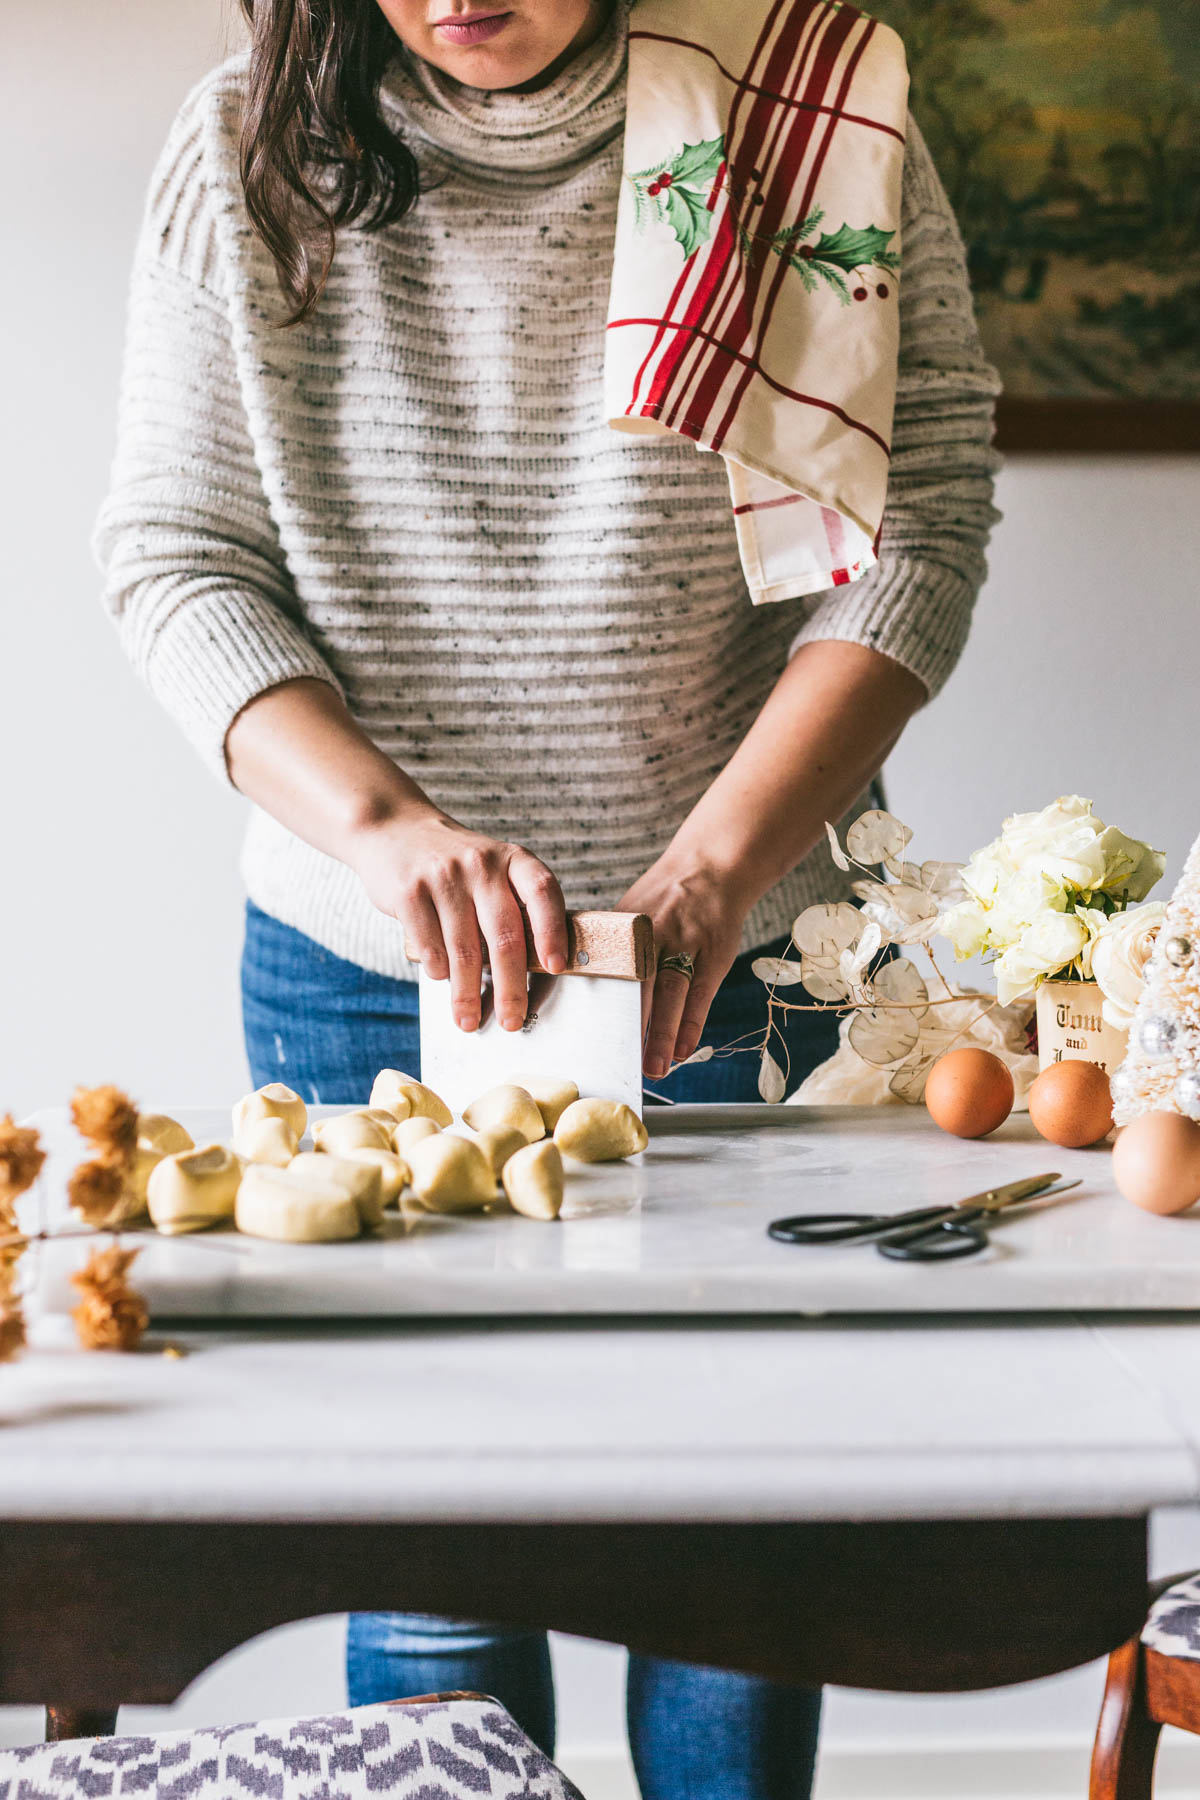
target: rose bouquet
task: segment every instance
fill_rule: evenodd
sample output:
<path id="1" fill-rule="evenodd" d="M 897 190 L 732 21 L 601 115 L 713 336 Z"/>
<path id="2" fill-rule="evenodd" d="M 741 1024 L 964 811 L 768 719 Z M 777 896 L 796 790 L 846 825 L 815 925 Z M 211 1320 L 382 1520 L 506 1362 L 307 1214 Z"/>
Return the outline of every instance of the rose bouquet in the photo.
<path id="1" fill-rule="evenodd" d="M 1110 929 L 1110 921 L 1144 898 L 1163 873 L 1164 855 L 1095 817 L 1090 800 L 1065 795 L 1039 813 L 1017 814 L 1006 820 L 999 837 L 972 856 L 961 872 L 964 898 L 943 915 L 940 926 L 960 960 L 981 954 L 993 958 L 998 997 L 1002 1005 L 1030 992 L 1042 979 L 1093 979 L 1095 950 L 1105 941 L 1101 962 L 1115 971 L 1127 937 Z"/>
<path id="2" fill-rule="evenodd" d="M 1066 795 L 1040 812 L 1009 817 L 998 838 L 974 854 L 966 865 L 906 860 L 912 831 L 888 812 L 868 812 L 849 827 L 844 849 L 832 827 L 827 828 L 833 862 L 860 877 L 851 883 L 857 901 L 811 906 L 795 920 L 788 954 L 756 959 L 753 970 L 767 988 L 768 1024 L 762 1039 L 698 1052 L 694 1060 L 753 1048 L 760 1056 L 760 1092 L 766 1100 L 782 1099 L 788 1082 L 781 1022 L 792 1011 L 832 1010 L 842 1015 L 837 1053 L 810 1076 L 792 1099 L 816 1102 L 919 1101 L 932 1063 L 948 1049 L 965 1044 L 987 1049 L 1009 1064 L 1020 1100 L 1038 1068 L 1029 1037 L 1035 990 L 1044 979 L 1095 980 L 1101 990 L 1105 1020 L 1118 1029 L 1127 1026 L 1164 908 L 1140 903 L 1164 870 L 1163 855 L 1097 819 L 1088 800 Z M 982 954 L 995 964 L 996 995 L 961 989 L 941 974 L 931 940 L 948 937 L 959 960 Z"/>

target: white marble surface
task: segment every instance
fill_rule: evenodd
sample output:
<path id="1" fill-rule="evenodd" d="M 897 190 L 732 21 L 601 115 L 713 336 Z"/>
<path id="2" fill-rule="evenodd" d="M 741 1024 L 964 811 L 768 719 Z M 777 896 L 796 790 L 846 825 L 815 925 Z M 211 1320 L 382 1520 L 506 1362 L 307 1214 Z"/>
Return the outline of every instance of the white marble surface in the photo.
<path id="1" fill-rule="evenodd" d="M 806 1114 L 790 1107 L 747 1121 L 727 1113 L 715 1133 L 682 1112 L 659 1118 L 650 1149 L 638 1163 L 582 1173 L 567 1221 L 550 1227 L 510 1216 L 445 1220 L 378 1242 L 289 1250 L 218 1235 L 189 1246 L 149 1239 L 137 1272 L 159 1309 L 291 1304 L 302 1317 L 271 1325 L 231 1317 L 198 1331 L 160 1319 L 146 1349 L 134 1358 L 80 1353 L 65 1319 L 47 1310 L 35 1325 L 36 1348 L 0 1375 L 0 1517 L 386 1519 L 842 1519 L 1135 1514 L 1200 1498 L 1200 1331 L 1184 1316 L 1081 1317 L 1101 1292 L 1145 1305 L 1200 1294 L 1200 1232 L 1192 1222 L 1145 1219 L 1111 1193 L 1105 1152 L 1055 1153 L 1015 1119 L 987 1144 L 960 1144 L 909 1110 Z M 928 1270 L 887 1264 L 870 1250 L 806 1251 L 769 1243 L 763 1226 L 779 1212 L 950 1199 L 1014 1175 L 1055 1167 L 1086 1176 L 1079 1195 L 1002 1230 L 987 1257 Z M 392 1317 L 337 1321 L 312 1314 L 362 1306 L 365 1292 Z M 178 1361 L 161 1354 L 169 1335 L 189 1352 Z M 852 1306 L 856 1320 L 804 1317 Z"/>
<path id="2" fill-rule="evenodd" d="M 390 1218 L 382 1235 L 347 1244 L 279 1246 L 226 1231 L 167 1241 L 146 1230 L 137 1281 L 158 1317 L 738 1315 L 1200 1309 L 1200 1217 L 1154 1218 L 1125 1204 L 1112 1186 L 1107 1148 L 1068 1152 L 1045 1143 L 1019 1115 L 984 1142 L 965 1142 L 938 1131 L 922 1108 L 756 1108 L 686 1107 L 650 1113 L 651 1147 L 631 1163 L 570 1167 L 564 1219 L 550 1226 L 513 1215 Z M 932 1266 L 885 1261 L 870 1247 L 797 1247 L 772 1242 L 765 1226 L 781 1213 L 896 1209 L 957 1200 L 994 1184 L 1050 1169 L 1081 1180 L 1078 1190 L 1005 1221 L 982 1256 Z M 64 1176 L 80 1151 L 63 1114 L 37 1115 L 55 1152 L 43 1181 L 46 1217 L 62 1219 Z M 64 1311 L 76 1299 L 66 1277 L 85 1253 L 76 1243 L 38 1252 L 39 1293 L 46 1309 Z M 181 1112 L 198 1143 L 229 1133 L 227 1114 Z"/>

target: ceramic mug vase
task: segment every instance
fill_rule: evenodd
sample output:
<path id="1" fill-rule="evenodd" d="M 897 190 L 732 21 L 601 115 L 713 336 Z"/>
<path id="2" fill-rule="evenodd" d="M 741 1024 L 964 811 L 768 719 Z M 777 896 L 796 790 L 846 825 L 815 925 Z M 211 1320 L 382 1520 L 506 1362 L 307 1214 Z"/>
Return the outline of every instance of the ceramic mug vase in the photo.
<path id="1" fill-rule="evenodd" d="M 1039 1065 L 1041 1069 L 1065 1060 L 1082 1060 L 1096 1063 L 1111 1075 L 1125 1058 L 1128 1032 L 1109 1025 L 1102 1017 L 1102 994 L 1095 981 L 1063 981 L 1047 980 L 1038 987 L 1036 999 Z"/>

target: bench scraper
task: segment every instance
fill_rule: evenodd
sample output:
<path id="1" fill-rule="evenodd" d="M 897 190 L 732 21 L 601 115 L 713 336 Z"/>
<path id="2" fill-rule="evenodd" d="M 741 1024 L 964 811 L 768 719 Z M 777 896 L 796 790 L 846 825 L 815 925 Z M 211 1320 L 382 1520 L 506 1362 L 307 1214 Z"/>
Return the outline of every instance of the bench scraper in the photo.
<path id="1" fill-rule="evenodd" d="M 522 1075 L 555 1077 L 576 1082 L 583 1096 L 623 1101 L 642 1116 L 642 983 L 654 973 L 653 926 L 648 914 L 584 911 L 568 915 L 568 969 L 563 975 L 533 984 L 533 1007 L 520 1033 L 504 1031 L 493 1014 L 476 1032 L 464 1033 L 452 1020 L 449 981 L 433 981 L 422 970 L 419 977 L 421 1077 L 456 1114 L 497 1083 L 521 1083 Z M 543 975 L 531 952 L 531 975 Z"/>

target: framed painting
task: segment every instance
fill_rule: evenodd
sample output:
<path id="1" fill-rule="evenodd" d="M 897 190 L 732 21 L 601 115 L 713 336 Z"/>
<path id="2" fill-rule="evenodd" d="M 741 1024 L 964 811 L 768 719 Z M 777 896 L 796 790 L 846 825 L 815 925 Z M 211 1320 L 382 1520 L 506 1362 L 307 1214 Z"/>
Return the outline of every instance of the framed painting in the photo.
<path id="1" fill-rule="evenodd" d="M 981 334 L 1006 387 L 998 414 L 1001 447 L 1025 450 L 1200 450 L 1200 0 L 866 0 L 868 9 L 897 29 L 906 41 L 912 77 L 911 106 L 928 140 L 967 242 Z"/>

